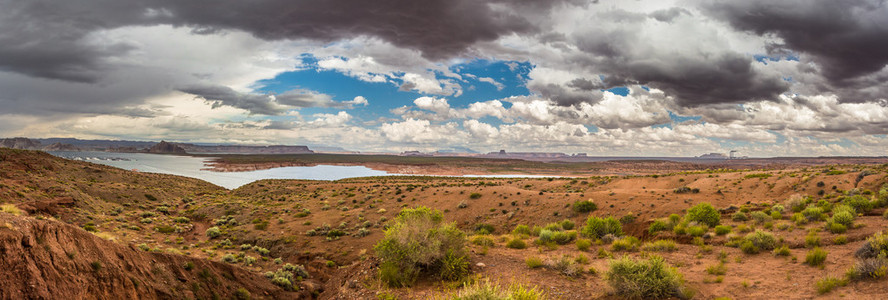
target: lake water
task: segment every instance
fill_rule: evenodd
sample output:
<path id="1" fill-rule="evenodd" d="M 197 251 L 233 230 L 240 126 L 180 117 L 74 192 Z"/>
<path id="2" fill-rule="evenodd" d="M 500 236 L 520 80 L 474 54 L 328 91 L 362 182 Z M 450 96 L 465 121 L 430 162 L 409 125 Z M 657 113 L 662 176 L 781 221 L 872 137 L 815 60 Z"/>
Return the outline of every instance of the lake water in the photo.
<path id="1" fill-rule="evenodd" d="M 298 179 L 321 180 L 334 180 L 358 177 L 396 175 L 360 166 L 339 166 L 323 165 L 308 167 L 286 167 L 244 172 L 216 172 L 205 170 L 205 162 L 208 158 L 140 153 L 81 152 L 53 152 L 49 154 L 69 159 L 79 160 L 116 167 L 129 170 L 135 169 L 139 171 L 146 172 L 169 174 L 197 178 L 226 188 L 233 189 L 257 180 L 266 179 Z"/>
<path id="2" fill-rule="evenodd" d="M 375 170 L 362 166 L 344 166 L 322 165 L 307 167 L 285 167 L 254 171 L 242 172 L 216 172 L 205 170 L 205 162 L 211 158 L 140 153 L 86 152 L 75 152 L 49 151 L 50 154 L 64 158 L 84 161 L 111 166 L 128 170 L 176 175 L 200 179 L 229 189 L 233 189 L 257 180 L 269 179 L 337 180 L 346 178 L 402 175 Z M 467 175 L 463 177 L 535 178 L 552 176 L 522 175 L 504 175 Z"/>

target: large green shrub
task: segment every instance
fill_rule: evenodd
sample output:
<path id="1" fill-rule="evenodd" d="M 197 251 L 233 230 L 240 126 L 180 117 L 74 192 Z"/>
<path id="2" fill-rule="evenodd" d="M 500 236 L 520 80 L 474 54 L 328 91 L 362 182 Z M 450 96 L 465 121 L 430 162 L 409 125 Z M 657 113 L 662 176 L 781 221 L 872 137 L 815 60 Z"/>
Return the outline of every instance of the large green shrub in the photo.
<path id="1" fill-rule="evenodd" d="M 443 215 L 440 211 L 421 206 L 414 209 L 403 209 L 385 232 L 385 237 L 376 244 L 374 248 L 377 255 L 382 261 L 380 268 L 380 278 L 392 287 L 409 286 L 421 272 L 436 273 L 447 279 L 457 278 L 463 275 L 452 270 L 468 270 L 451 264 L 462 264 L 465 260 L 465 248 L 466 238 L 465 234 L 451 223 L 444 223 Z"/>
<path id="2" fill-rule="evenodd" d="M 707 203 L 700 203 L 689 209 L 686 216 L 686 220 L 691 222 L 696 221 L 697 223 L 704 224 L 710 227 L 714 227 L 720 223 L 720 214 L 711 204 Z"/>
<path id="3" fill-rule="evenodd" d="M 652 255 L 650 258 L 638 260 L 625 256 L 617 260 L 610 260 L 610 268 L 606 274 L 606 279 L 610 286 L 615 289 L 616 294 L 632 299 L 657 299 L 673 297 L 686 297 L 682 292 L 683 278 L 676 268 L 668 265 L 662 257 Z"/>
<path id="4" fill-rule="evenodd" d="M 621 236 L 623 233 L 621 223 L 614 218 L 610 216 L 606 218 L 590 217 L 586 220 L 586 225 L 583 227 L 581 232 L 583 236 L 596 238 L 600 238 L 608 234 L 611 234 L 615 236 Z"/>
<path id="5" fill-rule="evenodd" d="M 855 195 L 844 198 L 843 203 L 845 205 L 847 205 L 854 209 L 858 213 L 864 213 L 868 212 L 873 209 L 873 202 L 861 195 Z"/>

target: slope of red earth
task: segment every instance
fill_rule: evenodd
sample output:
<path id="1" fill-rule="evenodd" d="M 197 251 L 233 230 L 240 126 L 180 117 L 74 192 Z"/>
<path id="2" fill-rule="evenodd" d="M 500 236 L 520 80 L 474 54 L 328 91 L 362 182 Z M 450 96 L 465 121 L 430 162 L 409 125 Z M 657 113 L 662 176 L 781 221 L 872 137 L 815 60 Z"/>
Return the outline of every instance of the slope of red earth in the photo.
<path id="1" fill-rule="evenodd" d="M 192 299 L 233 298 L 250 296 L 254 299 L 290 299 L 303 298 L 307 295 L 282 290 L 260 275 L 226 264 L 172 254 L 145 252 L 130 246 L 118 244 L 93 235 L 82 229 L 55 221 L 0 213 L 0 269 L 4 275 L 0 280 L 0 299 Z"/>

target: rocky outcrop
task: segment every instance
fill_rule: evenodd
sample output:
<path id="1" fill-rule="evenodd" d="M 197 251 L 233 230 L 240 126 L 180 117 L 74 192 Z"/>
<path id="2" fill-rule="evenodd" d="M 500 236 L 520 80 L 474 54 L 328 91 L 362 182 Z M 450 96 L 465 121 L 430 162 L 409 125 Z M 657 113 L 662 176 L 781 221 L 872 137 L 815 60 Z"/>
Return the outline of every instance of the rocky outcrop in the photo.
<path id="1" fill-rule="evenodd" d="M 253 299 L 298 299 L 308 297 L 304 293 L 288 292 L 276 286 L 259 274 L 231 265 L 173 254 L 147 252 L 101 238 L 76 227 L 56 221 L 42 220 L 0 212 L 0 270 L 4 271 L 0 279 L 0 299 L 236 299 L 248 294 Z"/>
<path id="2" fill-rule="evenodd" d="M 37 150 L 41 149 L 41 145 L 39 141 L 35 141 L 27 138 L 21 137 L 16 137 L 14 138 L 10 138 L 0 139 L 0 147 L 10 148 L 14 149 Z"/>
<path id="3" fill-rule="evenodd" d="M 162 140 L 160 143 L 156 144 L 147 150 L 149 153 L 168 154 L 186 154 L 186 150 L 175 144 L 166 142 Z"/>

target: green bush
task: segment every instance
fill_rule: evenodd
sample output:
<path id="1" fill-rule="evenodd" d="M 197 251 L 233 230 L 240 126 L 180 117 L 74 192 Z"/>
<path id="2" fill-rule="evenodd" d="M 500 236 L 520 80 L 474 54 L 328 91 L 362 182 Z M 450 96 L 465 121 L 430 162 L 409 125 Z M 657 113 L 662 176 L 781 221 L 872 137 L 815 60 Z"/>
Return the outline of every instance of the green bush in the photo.
<path id="1" fill-rule="evenodd" d="M 593 202 L 588 200 L 584 200 L 582 201 L 578 201 L 573 203 L 573 209 L 575 212 L 582 213 L 588 213 L 597 210 L 597 205 Z"/>
<path id="2" fill-rule="evenodd" d="M 560 222 L 561 227 L 565 230 L 570 230 L 574 229 L 575 225 L 576 224 L 572 221 L 568 219 L 566 219 Z"/>
<path id="3" fill-rule="evenodd" d="M 684 281 L 682 276 L 676 268 L 668 265 L 662 257 L 656 256 L 638 260 L 625 256 L 617 260 L 610 260 L 610 267 L 605 276 L 607 281 L 617 294 L 632 299 L 659 299 L 673 297 L 686 297 L 682 292 Z"/>
<path id="4" fill-rule="evenodd" d="M 732 229 L 730 226 L 724 225 L 719 225 L 715 227 L 715 233 L 718 235 L 724 235 L 729 233 L 733 230 Z"/>
<path id="5" fill-rule="evenodd" d="M 506 247 L 514 249 L 525 249 L 527 246 L 526 242 L 518 238 L 515 238 L 510 240 L 506 243 Z"/>
<path id="6" fill-rule="evenodd" d="M 458 280 L 469 273 L 469 264 L 467 256 L 460 254 L 456 254 L 451 248 L 441 260 L 439 270 L 440 277 L 445 280 Z"/>
<path id="7" fill-rule="evenodd" d="M 837 223 L 845 226 L 848 227 L 852 226 L 855 219 L 855 216 L 851 212 L 842 210 L 844 211 L 835 212 L 831 218 L 832 223 Z"/>
<path id="8" fill-rule="evenodd" d="M 732 220 L 736 222 L 744 222 L 749 220 L 749 216 L 745 213 L 740 211 L 738 211 L 733 214 L 732 215 Z"/>
<path id="9" fill-rule="evenodd" d="M 214 226 L 207 229 L 205 233 L 207 237 L 208 237 L 211 239 L 219 237 L 222 233 L 220 229 L 219 228 Z"/>
<path id="10" fill-rule="evenodd" d="M 816 282 L 815 284 L 818 294 L 822 295 L 828 293 L 838 286 L 844 286 L 848 283 L 847 279 L 839 278 L 828 276 Z"/>
<path id="11" fill-rule="evenodd" d="M 770 215 L 764 212 L 760 211 L 755 211 L 750 214 L 751 218 L 755 221 L 756 224 L 761 224 L 772 221 L 773 220 Z"/>
<path id="12" fill-rule="evenodd" d="M 741 244 L 741 248 L 745 253 L 754 254 L 764 250 L 770 250 L 774 249 L 777 245 L 777 241 L 771 233 L 759 230 L 756 230 L 755 232 L 747 234 L 744 238 L 744 242 Z"/>
<path id="13" fill-rule="evenodd" d="M 543 266 L 543 263 L 541 259 L 537 257 L 529 257 L 525 259 L 525 262 L 528 267 L 529 268 L 533 269 L 534 268 L 538 268 Z"/>
<path id="14" fill-rule="evenodd" d="M 774 255 L 777 256 L 788 256 L 791 254 L 790 250 L 787 246 L 783 245 L 773 250 Z"/>
<path id="15" fill-rule="evenodd" d="M 699 237 L 706 233 L 708 229 L 704 226 L 691 226 L 687 228 L 687 234 L 695 237 Z"/>
<path id="16" fill-rule="evenodd" d="M 881 232 L 879 232 L 868 238 L 860 248 L 855 252 L 855 256 L 859 259 L 877 258 L 881 256 L 888 257 L 888 234 Z"/>
<path id="17" fill-rule="evenodd" d="M 844 225 L 840 223 L 836 223 L 832 221 L 828 221 L 826 225 L 826 229 L 830 231 L 831 233 L 838 234 L 843 233 L 847 231 L 847 227 Z"/>
<path id="18" fill-rule="evenodd" d="M 672 230 L 672 227 L 670 223 L 665 220 L 656 220 L 649 226 L 648 233 L 653 234 L 660 231 L 667 231 Z"/>
<path id="19" fill-rule="evenodd" d="M 816 247 L 808 252 L 806 256 L 805 263 L 811 266 L 821 266 L 825 262 L 828 252 L 818 247 Z"/>
<path id="20" fill-rule="evenodd" d="M 581 251 L 587 251 L 590 249 L 591 245 L 592 244 L 590 240 L 586 239 L 578 239 L 576 242 L 577 249 Z"/>
<path id="21" fill-rule="evenodd" d="M 484 246 L 491 247 L 495 245 L 494 241 L 490 237 L 484 236 L 477 236 L 472 239 L 472 244 L 480 246 Z"/>
<path id="22" fill-rule="evenodd" d="M 526 225 L 517 225 L 513 230 L 511 233 L 517 235 L 524 234 L 528 235 L 532 235 L 532 232 L 530 228 Z"/>
<path id="23" fill-rule="evenodd" d="M 854 209 L 858 213 L 864 213 L 868 212 L 873 209 L 873 204 L 870 200 L 865 197 L 861 195 L 855 195 L 853 196 L 845 197 L 842 203 Z"/>
<path id="24" fill-rule="evenodd" d="M 477 199 L 481 197 L 483 195 L 479 193 L 471 193 L 470 195 L 470 199 Z"/>
<path id="25" fill-rule="evenodd" d="M 825 219 L 825 216 L 822 208 L 814 206 L 809 206 L 802 211 L 802 215 L 809 221 L 820 221 Z"/>
<path id="26" fill-rule="evenodd" d="M 495 233 L 495 228 L 493 225 L 484 223 L 480 223 L 475 225 L 474 230 L 476 234 L 491 234 Z"/>
<path id="27" fill-rule="evenodd" d="M 637 238 L 630 236 L 615 240 L 614 240 L 611 246 L 611 250 L 616 252 L 617 251 L 636 251 L 640 243 L 640 242 Z"/>
<path id="28" fill-rule="evenodd" d="M 711 204 L 707 203 L 700 203 L 689 209 L 686 216 L 686 220 L 699 223 L 704 224 L 710 227 L 714 227 L 720 223 L 720 214 Z"/>
<path id="29" fill-rule="evenodd" d="M 385 237 L 375 245 L 374 250 L 382 261 L 380 268 L 380 278 L 385 282 L 394 287 L 409 286 L 421 272 L 436 272 L 443 277 L 442 267 L 445 257 L 450 256 L 449 260 L 465 256 L 465 234 L 450 223 L 444 223 L 443 215 L 440 211 L 421 206 L 414 209 L 403 209 L 385 232 Z M 450 278 L 457 274 L 445 274 Z"/>
<path id="30" fill-rule="evenodd" d="M 657 241 L 645 243 L 641 248 L 643 251 L 656 252 L 669 252 L 677 250 L 676 243 L 672 240 L 655 240 Z"/>
<path id="31" fill-rule="evenodd" d="M 581 232 L 583 236 L 599 239 L 607 234 L 611 234 L 615 236 L 620 236 L 623 234 L 620 222 L 612 217 L 603 218 L 593 217 L 588 218 L 584 227 Z"/>

